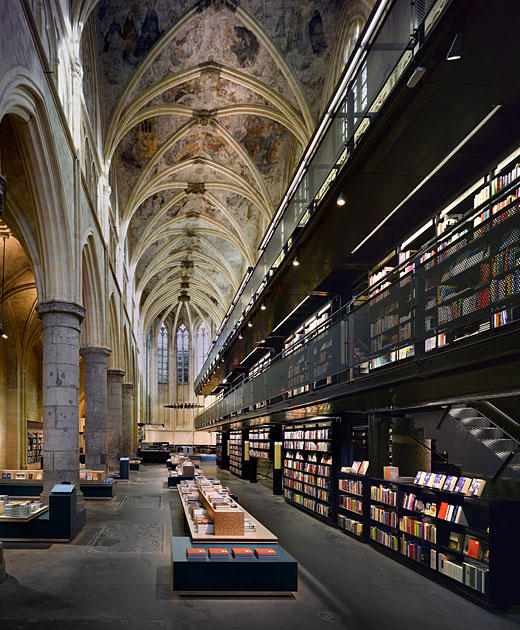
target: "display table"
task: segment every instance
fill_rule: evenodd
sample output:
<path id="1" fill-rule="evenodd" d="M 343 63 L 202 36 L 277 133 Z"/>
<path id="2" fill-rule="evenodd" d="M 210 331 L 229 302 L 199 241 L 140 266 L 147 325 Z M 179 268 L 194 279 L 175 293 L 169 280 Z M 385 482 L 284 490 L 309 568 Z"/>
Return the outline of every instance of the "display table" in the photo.
<path id="1" fill-rule="evenodd" d="M 168 487 L 171 488 L 176 488 L 180 482 L 185 481 L 192 480 L 194 479 L 194 475 L 182 475 L 170 476 L 169 474 L 168 479 Z"/>
<path id="2" fill-rule="evenodd" d="M 140 465 L 141 461 L 139 458 L 133 458 L 131 459 L 130 460 L 130 471 L 137 471 L 137 473 L 140 469 Z"/>
<path id="3" fill-rule="evenodd" d="M 5 516 L 4 514 L 0 514 L 0 523 L 22 523 L 30 521 L 35 518 L 38 517 L 48 511 L 48 506 L 44 506 L 39 509 L 26 516 L 22 517 L 15 517 Z"/>
<path id="4" fill-rule="evenodd" d="M 298 562 L 277 544 L 253 543 L 249 544 L 195 543 L 188 537 L 171 537 L 173 572 L 173 590 L 186 594 L 207 594 L 209 590 L 214 595 L 246 592 L 250 595 L 255 593 L 264 594 L 287 595 L 298 590 Z M 215 546 L 228 549 L 229 559 L 216 561 L 206 558 L 202 560 L 189 560 L 186 555 L 186 549 L 194 546 L 208 549 Z M 261 548 L 274 548 L 277 553 L 276 559 L 261 560 L 255 556 L 248 560 L 236 559 L 232 556 L 231 549 L 236 547 Z"/>
<path id="5" fill-rule="evenodd" d="M 80 489 L 85 499 L 110 500 L 115 497 L 117 484 L 115 479 L 108 478 L 103 481 L 80 481 Z"/>
<path id="6" fill-rule="evenodd" d="M 255 525 L 255 531 L 248 531 L 243 535 L 235 535 L 229 534 L 220 536 L 213 534 L 199 533 L 196 529 L 187 504 L 183 500 L 179 492 L 179 499 L 184 511 L 185 523 L 189 532 L 193 542 L 209 542 L 232 541 L 243 542 L 252 544 L 258 542 L 268 542 L 273 543 L 278 541 L 277 537 L 260 523 L 246 511 L 241 508 L 244 518 L 250 519 Z"/>
<path id="7" fill-rule="evenodd" d="M 43 481 L 38 481 L 3 480 L 0 486 L 0 495 L 4 494 L 11 497 L 26 498 L 34 498 L 40 496 L 43 490 Z M 88 480 L 84 479 L 80 480 L 80 489 L 85 499 L 100 499 L 111 500 L 116 494 L 116 480 L 108 478 L 104 480 Z"/>

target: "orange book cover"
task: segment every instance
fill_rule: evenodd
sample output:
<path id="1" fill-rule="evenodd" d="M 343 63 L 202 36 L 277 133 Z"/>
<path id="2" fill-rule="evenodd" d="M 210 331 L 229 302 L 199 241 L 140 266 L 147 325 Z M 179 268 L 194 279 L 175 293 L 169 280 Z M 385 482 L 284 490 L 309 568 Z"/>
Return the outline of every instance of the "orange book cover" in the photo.
<path id="1" fill-rule="evenodd" d="M 202 548 L 187 548 L 185 553 L 189 556 L 206 556 L 206 549 Z"/>
<path id="2" fill-rule="evenodd" d="M 253 552 L 252 549 L 248 548 L 232 548 L 233 557 L 234 556 L 238 556 L 236 555 L 251 557 L 253 556 Z"/>
<path id="3" fill-rule="evenodd" d="M 271 548 L 255 548 L 255 554 L 259 557 L 275 557 L 277 554 L 275 550 Z"/>
<path id="4" fill-rule="evenodd" d="M 479 557 L 480 545 L 480 541 L 474 539 L 470 539 L 468 544 L 467 555 L 473 558 L 478 559 Z"/>
<path id="5" fill-rule="evenodd" d="M 226 548 L 209 548 L 209 551 L 210 557 L 224 557 L 230 554 Z"/>

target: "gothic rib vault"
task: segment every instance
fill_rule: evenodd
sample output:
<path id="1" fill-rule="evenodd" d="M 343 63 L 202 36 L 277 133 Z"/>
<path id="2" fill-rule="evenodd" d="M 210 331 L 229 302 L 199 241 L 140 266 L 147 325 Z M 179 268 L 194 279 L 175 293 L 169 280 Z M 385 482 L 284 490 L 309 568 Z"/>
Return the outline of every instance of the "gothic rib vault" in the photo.
<path id="1" fill-rule="evenodd" d="M 284 193 L 292 173 L 327 100 L 324 88 L 334 52 L 342 5 L 339 0 L 227 0 L 184 0 L 131 3 L 121 0 L 101 0 L 90 17 L 96 21 L 101 90 L 104 159 L 109 166 L 112 208 L 116 207 L 129 264 L 129 280 L 135 288 L 135 303 L 144 333 L 155 320 L 204 321 L 212 331 L 225 314 L 247 268 L 254 265 L 258 257 L 258 245 Z M 84 88 L 87 109 L 92 109 L 92 73 L 85 67 Z"/>

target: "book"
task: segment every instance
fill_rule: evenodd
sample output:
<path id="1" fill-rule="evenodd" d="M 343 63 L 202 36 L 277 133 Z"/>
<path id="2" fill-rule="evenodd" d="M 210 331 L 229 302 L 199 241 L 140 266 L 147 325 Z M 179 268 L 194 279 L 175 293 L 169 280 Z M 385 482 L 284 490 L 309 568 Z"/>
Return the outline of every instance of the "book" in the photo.
<path id="1" fill-rule="evenodd" d="M 425 473 L 424 471 L 418 471 L 415 478 L 413 483 L 417 485 L 422 485 L 422 483 Z"/>
<path id="2" fill-rule="evenodd" d="M 458 552 L 462 552 L 462 548 L 464 540 L 464 535 L 461 533 L 451 532 L 449 540 L 449 548 L 454 551 Z"/>
<path id="3" fill-rule="evenodd" d="M 433 482 L 431 487 L 441 490 L 443 487 L 446 477 L 446 476 L 440 473 L 439 474 L 435 474 Z"/>
<path id="4" fill-rule="evenodd" d="M 454 476 L 447 476 L 443 488 L 443 490 L 448 491 L 454 491 L 454 489 L 457 483 L 458 479 L 458 477 Z"/>
<path id="5" fill-rule="evenodd" d="M 204 548 L 187 548 L 186 550 L 186 554 L 187 558 L 193 560 L 195 559 L 199 560 L 201 559 L 205 560 L 207 556 L 206 553 L 206 549 Z"/>
<path id="6" fill-rule="evenodd" d="M 471 479 L 464 477 L 460 477 L 457 482 L 455 486 L 454 491 L 455 492 L 465 493 L 469 488 L 471 484 Z"/>
<path id="7" fill-rule="evenodd" d="M 363 460 L 358 470 L 358 474 L 363 475 L 365 475 L 368 469 L 369 465 L 369 461 L 365 460 Z"/>
<path id="8" fill-rule="evenodd" d="M 361 463 L 360 461 L 353 461 L 351 469 L 352 474 L 353 473 L 358 473 Z"/>
<path id="9" fill-rule="evenodd" d="M 386 480 L 394 481 L 398 479 L 399 475 L 399 471 L 398 467 L 394 466 L 384 466 L 383 469 L 383 478 Z"/>
<path id="10" fill-rule="evenodd" d="M 272 548 L 255 548 L 254 551 L 255 555 L 260 559 L 265 560 L 269 560 L 276 559 L 277 555 L 277 552 Z"/>
<path id="11" fill-rule="evenodd" d="M 441 502 L 438 513 L 438 518 L 441 519 L 446 519 L 446 516 L 449 505 L 445 502 Z"/>
<path id="12" fill-rule="evenodd" d="M 479 496 L 481 496 L 482 493 L 486 483 L 486 481 L 481 479 L 473 479 L 471 483 L 468 491 L 468 495 Z"/>
<path id="13" fill-rule="evenodd" d="M 430 472 L 426 472 L 424 477 L 423 479 L 423 483 L 420 485 L 429 486 L 430 482 L 430 481 L 432 478 L 432 473 Z"/>
<path id="14" fill-rule="evenodd" d="M 210 560 L 218 560 L 216 561 L 223 560 L 227 560 L 229 557 L 229 551 L 225 548 L 209 548 L 209 554 Z"/>
<path id="15" fill-rule="evenodd" d="M 234 558 L 239 559 L 246 559 L 253 558 L 254 556 L 252 549 L 250 548 L 235 547 L 231 550 Z"/>
<path id="16" fill-rule="evenodd" d="M 480 553 L 481 549 L 479 540 L 468 537 L 466 545 L 465 550 L 466 555 L 475 559 L 480 559 Z"/>

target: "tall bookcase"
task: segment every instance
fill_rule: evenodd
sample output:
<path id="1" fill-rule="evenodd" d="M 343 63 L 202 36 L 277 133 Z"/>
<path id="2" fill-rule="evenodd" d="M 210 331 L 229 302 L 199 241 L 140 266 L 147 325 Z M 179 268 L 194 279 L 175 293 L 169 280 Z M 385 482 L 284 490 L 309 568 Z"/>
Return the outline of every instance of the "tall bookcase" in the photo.
<path id="1" fill-rule="evenodd" d="M 27 464 L 37 464 L 42 462 L 43 456 L 43 430 L 27 430 Z"/>
<path id="2" fill-rule="evenodd" d="M 217 467 L 222 468 L 223 458 L 223 436 L 222 432 L 217 432 L 216 437 L 216 461 Z"/>
<path id="3" fill-rule="evenodd" d="M 249 478 L 252 483 L 258 482 L 258 466 L 260 462 L 269 462 L 269 475 L 272 479 L 272 488 L 274 494 L 282 494 L 283 490 L 282 460 L 282 429 L 281 425 L 264 425 L 257 428 L 253 428 L 249 429 Z"/>
<path id="4" fill-rule="evenodd" d="M 340 529 L 360 539 L 366 539 L 365 513 L 368 508 L 368 489 L 370 484 L 366 476 L 353 473 L 338 472 L 338 525 Z"/>
<path id="5" fill-rule="evenodd" d="M 286 500 L 330 522 L 334 522 L 336 513 L 335 497 L 336 497 L 333 463 L 336 449 L 336 436 L 334 420 L 323 422 L 310 422 L 284 426 L 284 461 L 283 476 L 284 496 Z"/>
<path id="6" fill-rule="evenodd" d="M 241 430 L 231 431 L 229 435 L 229 470 L 232 474 L 241 478 L 243 477 L 244 463 L 243 434 Z"/>

